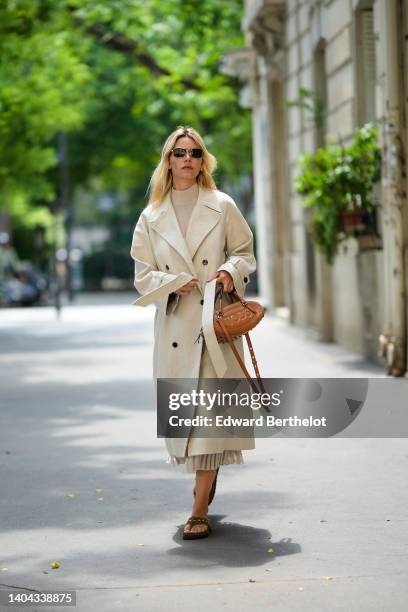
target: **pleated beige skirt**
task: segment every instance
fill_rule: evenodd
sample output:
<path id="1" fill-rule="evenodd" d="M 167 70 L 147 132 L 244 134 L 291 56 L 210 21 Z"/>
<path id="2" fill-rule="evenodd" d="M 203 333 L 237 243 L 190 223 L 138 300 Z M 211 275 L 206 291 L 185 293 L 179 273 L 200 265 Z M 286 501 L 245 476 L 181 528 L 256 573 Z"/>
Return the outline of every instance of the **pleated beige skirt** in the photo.
<path id="1" fill-rule="evenodd" d="M 235 464 L 240 464 L 244 463 L 242 451 L 237 451 L 228 450 L 218 453 L 205 454 L 181 457 L 177 457 L 173 456 L 169 457 L 168 462 L 175 465 L 180 464 L 185 464 L 185 472 L 193 473 L 199 470 L 208 470 L 217 469 L 220 465 Z"/>

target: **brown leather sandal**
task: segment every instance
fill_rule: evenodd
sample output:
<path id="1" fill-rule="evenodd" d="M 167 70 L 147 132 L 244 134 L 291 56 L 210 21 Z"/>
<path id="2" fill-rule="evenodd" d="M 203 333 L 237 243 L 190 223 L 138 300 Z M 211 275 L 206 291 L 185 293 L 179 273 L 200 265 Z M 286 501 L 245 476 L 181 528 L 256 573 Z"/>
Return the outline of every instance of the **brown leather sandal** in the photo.
<path id="1" fill-rule="evenodd" d="M 187 540 L 188 539 L 197 539 L 204 538 L 209 536 L 211 532 L 211 525 L 208 517 L 204 517 L 190 516 L 185 525 L 186 528 L 187 524 L 191 528 L 195 525 L 199 524 L 203 524 L 207 525 L 207 530 L 198 532 L 194 532 L 188 531 L 187 532 L 183 531 L 183 539 Z"/>
<path id="2" fill-rule="evenodd" d="M 213 500 L 215 495 L 217 482 L 217 478 L 219 469 L 219 466 L 216 470 L 216 472 L 212 485 L 211 489 L 209 494 L 208 505 L 209 506 Z M 194 486 L 193 493 L 194 498 L 196 495 L 196 490 Z"/>

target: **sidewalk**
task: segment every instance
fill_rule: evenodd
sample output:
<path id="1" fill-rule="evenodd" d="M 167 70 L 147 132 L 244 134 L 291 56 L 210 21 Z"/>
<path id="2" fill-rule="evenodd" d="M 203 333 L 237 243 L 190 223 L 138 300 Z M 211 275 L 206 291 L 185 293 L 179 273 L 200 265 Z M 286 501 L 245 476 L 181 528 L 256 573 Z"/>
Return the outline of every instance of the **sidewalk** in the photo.
<path id="1" fill-rule="evenodd" d="M 288 611 L 345 610 L 350 611 L 405 610 L 408 602 L 407 521 L 408 493 L 406 483 L 408 448 L 407 439 L 263 439 L 256 442 L 257 450 L 245 453 L 245 465 L 221 467 L 216 496 L 210 510 L 214 531 L 208 540 L 182 541 L 181 528 L 191 511 L 193 479 L 181 467 L 167 466 L 163 442 L 156 438 L 151 376 L 153 308 L 136 309 L 124 295 L 124 304 L 80 304 L 64 308 L 59 322 L 51 308 L 0 311 L 1 373 L 1 470 L 2 478 L 0 556 L 0 588 L 11 586 L 42 590 L 76 589 L 78 611 L 172 611 L 265 610 Z M 310 341 L 304 331 L 289 327 L 282 320 L 269 317 L 251 336 L 264 377 L 353 377 L 384 376 L 383 370 L 338 347 Z M 59 570 L 49 567 L 54 560 L 60 563 Z"/>

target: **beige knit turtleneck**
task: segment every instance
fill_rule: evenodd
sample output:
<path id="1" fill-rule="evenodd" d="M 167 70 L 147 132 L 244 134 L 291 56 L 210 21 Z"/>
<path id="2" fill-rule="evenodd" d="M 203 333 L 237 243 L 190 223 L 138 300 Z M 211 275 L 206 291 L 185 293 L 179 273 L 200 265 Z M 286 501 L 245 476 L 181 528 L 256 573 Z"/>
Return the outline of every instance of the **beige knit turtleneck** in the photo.
<path id="1" fill-rule="evenodd" d="M 171 190 L 171 199 L 176 216 L 183 235 L 184 237 L 186 234 L 191 214 L 198 198 L 199 190 L 197 182 L 195 182 L 191 187 L 181 190 L 177 190 L 172 187 Z"/>

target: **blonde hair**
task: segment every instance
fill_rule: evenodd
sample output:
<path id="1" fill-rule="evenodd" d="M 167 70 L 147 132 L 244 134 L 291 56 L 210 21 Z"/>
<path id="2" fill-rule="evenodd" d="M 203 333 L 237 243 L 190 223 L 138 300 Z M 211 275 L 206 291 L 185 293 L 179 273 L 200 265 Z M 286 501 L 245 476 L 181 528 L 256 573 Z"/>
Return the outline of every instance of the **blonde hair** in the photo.
<path id="1" fill-rule="evenodd" d="M 177 140 L 181 137 L 191 137 L 203 150 L 203 160 L 200 172 L 197 178 L 198 185 L 207 189 L 215 190 L 216 186 L 212 174 L 217 166 L 217 160 L 206 148 L 204 141 L 198 132 L 193 128 L 189 126 L 177 126 L 177 128 L 169 135 L 164 144 L 162 149 L 161 158 L 152 175 L 147 190 L 150 194 L 148 205 L 150 204 L 154 207 L 158 206 L 162 203 L 172 186 L 172 173 L 168 163 L 168 159 Z"/>

